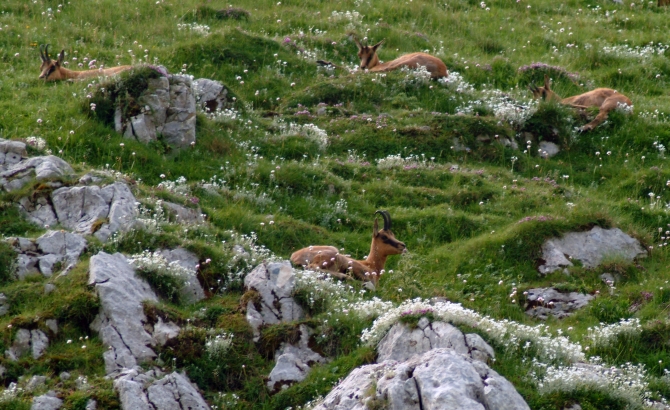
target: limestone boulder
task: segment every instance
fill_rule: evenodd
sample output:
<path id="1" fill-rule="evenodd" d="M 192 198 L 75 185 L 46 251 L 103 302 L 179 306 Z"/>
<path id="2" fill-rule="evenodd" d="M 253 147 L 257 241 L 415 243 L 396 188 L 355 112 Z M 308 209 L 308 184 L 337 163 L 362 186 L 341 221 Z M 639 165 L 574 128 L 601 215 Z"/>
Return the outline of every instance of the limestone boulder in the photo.
<path id="1" fill-rule="evenodd" d="M 221 82 L 204 78 L 194 80 L 193 85 L 198 105 L 204 110 L 208 112 L 213 112 L 224 109 L 228 101 L 228 90 Z"/>
<path id="2" fill-rule="evenodd" d="M 618 257 L 630 261 L 642 257 L 646 257 L 647 253 L 638 240 L 629 236 L 618 228 L 606 229 L 596 226 L 589 231 L 568 233 L 559 238 L 554 238 L 546 241 L 542 247 L 542 263 L 538 268 L 541 273 L 545 274 L 574 265 L 569 258 L 579 260 L 585 268 L 593 268 L 597 266 L 607 257 Z"/>
<path id="3" fill-rule="evenodd" d="M 50 391 L 45 394 L 34 398 L 31 406 L 31 410 L 57 410 L 61 408 L 63 404 L 62 400 L 58 398 L 56 392 Z"/>
<path id="4" fill-rule="evenodd" d="M 452 349 L 440 348 L 434 349 L 403 362 L 389 361 L 360 367 L 356 369 L 327 395 L 314 410 L 364 410 L 377 405 L 390 409 L 431 410 L 454 409 L 479 410 L 524 410 L 530 408 L 515 389 L 512 384 L 482 362 L 458 353 Z"/>
<path id="5" fill-rule="evenodd" d="M 69 164 L 60 158 L 52 155 L 47 156 L 40 156 L 23 159 L 7 167 L 0 174 L 0 185 L 7 191 L 11 191 L 19 189 L 32 180 L 37 180 L 39 181 L 65 177 L 75 173 Z"/>
<path id="6" fill-rule="evenodd" d="M 9 238 L 9 241 L 18 255 L 17 266 L 17 275 L 20 280 L 33 273 L 40 273 L 47 278 L 53 275 L 56 263 L 63 263 L 63 272 L 67 272 L 75 266 L 79 257 L 87 247 L 87 240 L 80 235 L 64 231 L 55 231 L 51 230 L 34 240 L 26 238 Z"/>
<path id="7" fill-rule="evenodd" d="M 156 409 L 173 410 L 181 410 L 185 409 L 196 410 L 210 409 L 196 388 L 185 375 L 175 372 L 165 376 L 158 370 L 152 370 L 146 373 L 139 368 L 125 369 L 114 381 L 114 387 L 119 394 L 122 410 L 152 410 Z"/>
<path id="8" fill-rule="evenodd" d="M 92 329 L 98 332 L 103 344 L 109 348 L 103 355 L 106 373 L 110 374 L 117 373 L 125 368 L 131 368 L 156 356 L 151 346 L 153 339 L 144 326 L 147 321 L 141 302 L 147 301 L 158 302 L 158 297 L 146 282 L 135 274 L 135 270 L 126 257 L 119 253 L 111 255 L 102 251 L 91 258 L 90 263 L 89 284 L 94 286 L 99 296 L 101 305 L 100 312 L 91 325 Z"/>
<path id="9" fill-rule="evenodd" d="M 265 324 L 285 323 L 300 320 L 305 316 L 303 310 L 291 296 L 295 285 L 295 273 L 289 261 L 278 262 L 262 263 L 252 270 L 245 278 L 244 282 L 246 290 L 256 292 L 260 295 L 257 301 L 251 300 L 246 305 L 247 310 L 246 317 L 254 332 L 254 340 L 258 341 L 260 337 L 259 328 Z"/>
<path id="10" fill-rule="evenodd" d="M 7 140 L 0 138 L 0 172 L 3 171 L 12 166 L 19 163 L 23 158 L 27 157 L 26 144 L 20 141 Z"/>
<path id="11" fill-rule="evenodd" d="M 276 392 L 282 389 L 288 388 L 290 385 L 304 380 L 311 369 L 311 366 L 317 363 L 323 363 L 327 360 L 309 348 L 309 338 L 311 334 L 310 330 L 304 325 L 300 325 L 300 338 L 297 344 L 293 345 L 287 343 L 283 343 L 275 354 L 276 365 L 268 376 L 267 387 L 271 392 Z"/>
<path id="12" fill-rule="evenodd" d="M 25 329 L 19 329 L 16 334 L 14 341 L 11 347 L 5 352 L 5 356 L 11 361 L 17 361 L 20 357 L 29 352 L 31 352 L 34 359 L 38 359 L 43 355 L 47 348 L 49 343 L 49 339 L 45 333 L 38 329 L 31 330 Z"/>
<path id="13" fill-rule="evenodd" d="M 545 321 L 549 316 L 553 316 L 559 319 L 569 316 L 579 309 L 585 307 L 594 297 L 593 295 L 574 292 L 561 292 L 554 288 L 537 288 L 533 289 L 528 289 L 526 297 L 525 310 L 528 315 Z"/>
<path id="14" fill-rule="evenodd" d="M 454 351 L 485 363 L 490 359 L 495 357 L 493 349 L 477 334 L 464 335 L 459 329 L 448 323 L 442 322 L 431 322 L 425 316 L 419 320 L 417 327 L 413 328 L 403 323 L 396 323 L 379 343 L 377 349 L 378 354 L 377 363 L 389 360 L 398 361 L 405 361 L 416 355 L 420 355 L 432 349 L 439 348 L 448 348 Z"/>
<path id="15" fill-rule="evenodd" d="M 194 208 L 188 208 L 178 204 L 166 201 L 162 203 L 167 212 L 167 213 L 173 217 L 175 222 L 183 224 L 196 224 L 203 223 L 204 219 L 200 208 L 192 209 Z"/>
<path id="16" fill-rule="evenodd" d="M 186 270 L 189 274 L 183 286 L 180 290 L 180 299 L 183 303 L 190 304 L 196 303 L 205 298 L 204 291 L 197 277 L 196 267 L 199 262 L 199 258 L 193 253 L 183 248 L 179 247 L 172 250 L 161 250 L 160 253 L 166 259 L 168 263 L 177 263 Z"/>

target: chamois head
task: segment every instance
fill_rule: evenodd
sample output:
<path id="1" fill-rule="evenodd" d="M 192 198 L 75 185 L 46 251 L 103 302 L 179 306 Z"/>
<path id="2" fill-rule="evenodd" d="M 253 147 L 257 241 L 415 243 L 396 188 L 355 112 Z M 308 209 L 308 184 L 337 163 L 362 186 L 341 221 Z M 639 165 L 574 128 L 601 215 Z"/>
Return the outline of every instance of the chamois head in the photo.
<path id="1" fill-rule="evenodd" d="M 529 88 L 533 94 L 533 98 L 538 99 L 542 99 L 546 101 L 559 101 L 563 100 L 556 94 L 551 90 L 551 81 L 547 74 L 544 77 L 544 87 L 538 87 L 532 82 Z"/>
<path id="2" fill-rule="evenodd" d="M 373 246 L 379 254 L 388 255 L 393 255 L 407 252 L 406 245 L 402 242 L 397 240 L 391 230 L 391 218 L 388 211 L 382 211 L 378 210 L 374 214 L 381 214 L 384 220 L 384 226 L 382 230 L 379 230 L 377 217 L 374 221 L 373 236 Z"/>
<path id="3" fill-rule="evenodd" d="M 366 69 L 370 69 L 374 67 L 379 64 L 379 59 L 376 53 L 378 48 L 383 44 L 385 40 L 383 40 L 373 46 L 361 45 L 360 41 L 354 36 L 354 41 L 358 48 L 358 56 L 360 60 L 360 67 L 362 70 Z"/>
<path id="4" fill-rule="evenodd" d="M 39 78 L 43 78 L 47 81 L 53 81 L 60 80 L 64 79 L 60 69 L 63 63 L 64 57 L 64 50 L 62 50 L 58 57 L 55 61 L 50 58 L 48 51 L 49 44 L 45 45 L 41 44 L 40 47 L 40 56 L 42 61 L 40 69 L 41 71 Z"/>

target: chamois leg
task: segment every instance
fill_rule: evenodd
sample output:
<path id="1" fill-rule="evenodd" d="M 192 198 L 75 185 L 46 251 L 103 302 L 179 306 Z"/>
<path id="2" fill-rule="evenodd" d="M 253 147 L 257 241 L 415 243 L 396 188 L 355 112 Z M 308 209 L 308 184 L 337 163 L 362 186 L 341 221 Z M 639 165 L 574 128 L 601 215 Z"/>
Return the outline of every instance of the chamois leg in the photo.
<path id="1" fill-rule="evenodd" d="M 617 108 L 618 104 L 622 102 L 619 98 L 611 98 L 606 99 L 601 106 L 598 114 L 593 121 L 581 127 L 580 130 L 581 132 L 593 130 L 596 127 L 602 123 L 608 118 L 609 112 Z"/>

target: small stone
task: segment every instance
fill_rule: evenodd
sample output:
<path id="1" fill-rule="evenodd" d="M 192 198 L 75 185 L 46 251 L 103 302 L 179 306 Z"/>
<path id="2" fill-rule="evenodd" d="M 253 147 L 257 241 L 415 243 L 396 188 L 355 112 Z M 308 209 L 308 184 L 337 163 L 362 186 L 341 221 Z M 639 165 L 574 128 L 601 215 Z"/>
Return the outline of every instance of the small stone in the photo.
<path id="1" fill-rule="evenodd" d="M 58 332 L 58 327 L 57 320 L 55 319 L 49 319 L 45 321 L 46 326 L 55 334 L 59 333 Z"/>
<path id="2" fill-rule="evenodd" d="M 44 291 L 45 295 L 47 295 L 51 293 L 55 290 L 56 290 L 56 286 L 55 285 L 51 283 L 47 283 L 44 287 Z"/>
<path id="3" fill-rule="evenodd" d="M 46 380 L 45 376 L 34 375 L 29 381 L 26 386 L 26 390 L 31 391 L 33 391 L 38 389 L 45 385 Z"/>
<path id="4" fill-rule="evenodd" d="M 67 380 L 71 378 L 71 374 L 65 371 L 60 373 L 59 378 L 62 380 Z"/>
<path id="5" fill-rule="evenodd" d="M 61 408 L 63 401 L 57 397 L 56 392 L 50 391 L 45 394 L 41 396 L 35 397 L 31 406 L 31 410 L 57 410 Z"/>

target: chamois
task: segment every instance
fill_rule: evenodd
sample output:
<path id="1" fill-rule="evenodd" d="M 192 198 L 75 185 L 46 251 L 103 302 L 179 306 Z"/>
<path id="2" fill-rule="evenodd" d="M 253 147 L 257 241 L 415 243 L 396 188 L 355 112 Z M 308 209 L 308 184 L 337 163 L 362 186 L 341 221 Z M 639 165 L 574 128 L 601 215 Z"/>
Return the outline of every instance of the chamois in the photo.
<path id="1" fill-rule="evenodd" d="M 386 72 L 396 70 L 405 67 L 415 69 L 421 66 L 425 67 L 431 74 L 431 78 L 436 79 L 448 76 L 447 68 L 443 61 L 438 58 L 425 53 L 419 52 L 407 54 L 385 63 L 381 63 L 377 54 L 377 50 L 385 41 L 385 39 L 372 46 L 362 45 L 358 39 L 354 37 L 354 41 L 358 48 L 358 56 L 360 60 L 360 70 L 368 70 L 372 72 Z M 320 60 L 316 62 L 321 65 L 328 66 L 339 67 L 329 62 Z"/>
<path id="2" fill-rule="evenodd" d="M 94 69 L 83 71 L 75 71 L 67 69 L 63 67 L 64 57 L 64 50 L 61 51 L 57 60 L 52 60 L 49 55 L 48 51 L 49 43 L 45 47 L 42 43 L 40 46 L 40 56 L 42 61 L 40 69 L 41 71 L 39 78 L 46 81 L 73 80 L 101 76 L 108 76 L 115 75 L 121 72 L 133 68 L 128 65 L 104 69 Z"/>
<path id="3" fill-rule="evenodd" d="M 384 220 L 384 226 L 383 230 L 378 230 L 378 220 L 375 216 L 370 252 L 365 260 L 355 260 L 349 256 L 340 254 L 337 248 L 332 246 L 312 246 L 298 250 L 292 254 L 290 259 L 293 264 L 302 266 L 312 269 L 318 269 L 329 272 L 334 276 L 341 279 L 351 279 L 355 278 L 365 281 L 370 281 L 376 286 L 384 268 L 388 256 L 407 252 L 406 245 L 396 239 L 391 229 L 391 218 L 389 212 L 377 210 L 374 215 L 381 214 Z"/>
<path id="4" fill-rule="evenodd" d="M 589 107 L 599 107 L 599 112 L 593 121 L 581 127 L 579 131 L 585 131 L 592 130 L 607 119 L 609 112 L 620 106 L 627 106 L 632 108 L 632 101 L 624 95 L 619 93 L 615 90 L 607 88 L 600 88 L 578 95 L 566 98 L 562 98 L 552 91 L 550 87 L 552 83 L 546 74 L 544 80 L 544 87 L 538 87 L 533 84 L 529 87 L 535 99 L 541 98 L 544 100 L 556 101 L 562 104 L 581 109 L 585 109 Z"/>

